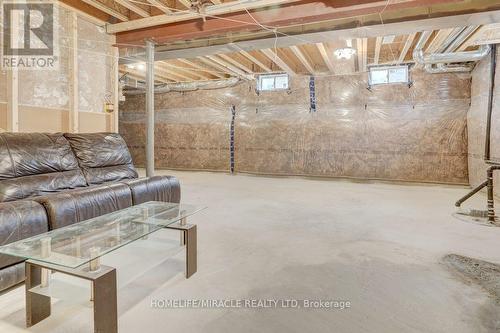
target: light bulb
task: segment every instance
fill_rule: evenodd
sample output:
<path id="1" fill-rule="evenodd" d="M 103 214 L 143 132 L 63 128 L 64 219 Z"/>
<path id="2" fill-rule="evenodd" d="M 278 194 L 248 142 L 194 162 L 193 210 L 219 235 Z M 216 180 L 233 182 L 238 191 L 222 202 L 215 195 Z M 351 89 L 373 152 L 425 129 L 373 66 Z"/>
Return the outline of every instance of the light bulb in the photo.
<path id="1" fill-rule="evenodd" d="M 347 47 L 345 48 L 340 48 L 334 51 L 334 55 L 335 55 L 337 59 L 351 59 L 351 58 L 356 52 L 357 51 L 353 48 Z"/>

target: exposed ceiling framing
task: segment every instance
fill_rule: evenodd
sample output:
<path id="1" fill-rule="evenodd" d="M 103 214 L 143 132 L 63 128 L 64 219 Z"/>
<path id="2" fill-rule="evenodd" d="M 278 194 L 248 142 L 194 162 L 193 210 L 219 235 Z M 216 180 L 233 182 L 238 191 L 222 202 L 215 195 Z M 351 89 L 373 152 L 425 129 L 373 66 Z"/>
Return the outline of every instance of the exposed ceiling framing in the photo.
<path id="1" fill-rule="evenodd" d="M 228 52 L 191 58 L 184 58 L 163 60 L 156 63 L 158 71 L 158 81 L 177 82 L 184 82 L 226 79 L 232 77 L 238 77 L 244 80 L 251 80 L 256 74 L 260 74 L 285 72 L 291 75 L 339 75 L 365 71 L 371 66 L 394 65 L 408 63 L 413 63 L 412 51 L 421 33 L 411 33 L 405 35 L 383 36 L 353 39 L 352 44 L 357 53 L 350 59 L 344 60 L 337 59 L 333 54 L 336 49 L 345 47 L 348 43 L 344 40 L 326 41 L 322 43 L 303 44 L 284 48 L 268 48 L 250 51 L 235 50 L 232 52 Z M 426 45 L 426 52 L 439 50 L 447 37 L 453 29 L 434 30 Z M 487 29 L 480 26 L 457 50 L 470 50 L 476 48 L 471 41 L 478 37 Z M 123 74 L 130 71 L 127 65 L 121 65 L 120 70 Z M 134 78 L 141 75 L 137 70 L 133 70 Z M 390 37 L 391 43 L 384 43 L 384 37 Z M 500 26 L 496 27 L 500 30 Z"/>
<path id="2" fill-rule="evenodd" d="M 106 30 L 110 33 L 116 33 L 117 46 L 129 49 L 121 56 L 134 56 L 134 61 L 141 61 L 144 40 L 153 39 L 157 44 L 156 82 L 184 82 L 223 79 L 235 77 L 250 81 L 256 74 L 279 72 L 285 72 L 291 75 L 334 75 L 365 71 L 372 65 L 391 65 L 412 62 L 412 51 L 423 30 L 434 30 L 426 45 L 426 52 L 441 52 L 443 43 L 457 32 L 457 26 L 462 24 L 451 24 L 450 17 L 461 17 L 466 24 L 480 26 L 471 37 L 458 47 L 457 51 L 469 50 L 485 40 L 497 38 L 500 43 L 500 26 L 493 30 L 483 26 L 487 23 L 468 20 L 465 15 L 500 15 L 500 1 L 475 0 L 336 0 L 211 0 L 206 7 L 196 9 L 190 0 L 58 0 L 62 3 L 106 23 Z M 352 39 L 351 45 L 357 52 L 351 59 L 337 59 L 334 55 L 335 50 L 345 47 L 347 38 Z M 122 64 L 119 71 L 140 80 L 143 75 L 142 67 Z M 408 21 L 414 22 L 414 28 L 400 28 Z"/>

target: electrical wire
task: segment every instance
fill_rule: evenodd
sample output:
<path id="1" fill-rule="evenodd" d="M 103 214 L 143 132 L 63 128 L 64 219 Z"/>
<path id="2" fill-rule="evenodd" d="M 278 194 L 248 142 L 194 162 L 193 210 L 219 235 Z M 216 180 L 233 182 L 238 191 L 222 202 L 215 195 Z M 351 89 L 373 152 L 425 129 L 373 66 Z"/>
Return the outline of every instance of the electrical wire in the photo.
<path id="1" fill-rule="evenodd" d="M 294 35 L 290 35 L 279 30 L 279 28 L 260 23 L 249 11 L 245 6 L 244 10 L 253 22 L 237 20 L 208 13 L 200 14 L 189 10 L 184 10 L 166 6 L 158 6 L 148 3 L 136 0 L 128 0 L 131 2 L 160 9 L 167 9 L 177 14 L 188 13 L 196 14 L 200 16 L 200 19 L 203 16 L 215 19 L 223 20 L 238 23 L 253 25 L 259 27 L 265 31 L 273 33 L 275 37 L 274 45 L 273 47 L 275 56 L 278 57 L 278 35 L 291 38 L 305 44 L 313 44 L 314 42 Z M 81 41 L 92 42 L 103 44 L 103 46 L 111 46 L 144 48 L 144 45 L 140 44 L 120 43 L 116 43 L 86 39 L 82 38 L 77 39 Z M 103 53 L 87 50 L 83 50 L 79 48 L 78 51 L 101 56 L 108 57 L 115 59 L 115 56 Z M 378 13 L 382 24 L 384 26 L 382 14 L 389 7 L 391 0 L 387 0 L 383 9 Z M 173 68 L 183 69 L 189 71 L 197 70 L 194 68 L 189 68 L 169 63 L 164 63 Z M 136 58 L 131 56 L 119 56 L 117 60 L 136 60 Z M 227 72 L 220 71 L 210 68 L 210 69 L 200 66 L 212 72 L 220 74 L 227 74 Z M 244 34 L 245 37 L 252 36 L 261 35 L 263 32 L 256 32 Z M 61 45 L 60 47 L 68 49 L 73 49 L 73 47 Z M 236 44 L 232 44 L 241 50 L 243 50 Z M 206 40 L 213 40 L 218 38 L 209 38 Z M 318 74 L 321 76 L 329 76 L 327 75 Z M 358 17 L 354 15 L 349 17 Z M 105 28 L 105 25 L 99 27 Z M 395 59 L 394 54 L 392 54 L 394 59 Z M 67 37 L 63 38 L 72 39 Z M 274 62 L 277 60 L 275 57 Z M 226 37 L 220 37 L 221 39 Z"/>

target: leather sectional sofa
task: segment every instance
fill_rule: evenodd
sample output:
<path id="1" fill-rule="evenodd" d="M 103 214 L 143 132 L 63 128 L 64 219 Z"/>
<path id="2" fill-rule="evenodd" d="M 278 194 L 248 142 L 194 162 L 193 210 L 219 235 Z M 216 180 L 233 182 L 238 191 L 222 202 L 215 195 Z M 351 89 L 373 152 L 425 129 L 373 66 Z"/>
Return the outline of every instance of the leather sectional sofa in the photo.
<path id="1" fill-rule="evenodd" d="M 75 134 L 0 133 L 0 245 L 10 243 L 48 231 L 148 201 L 180 202 L 180 186 L 176 177 L 164 176 L 157 176 L 149 178 L 139 178 L 126 143 L 119 134 L 109 133 Z M 24 264 L 20 258 L 0 254 L 0 291 L 24 281 Z"/>

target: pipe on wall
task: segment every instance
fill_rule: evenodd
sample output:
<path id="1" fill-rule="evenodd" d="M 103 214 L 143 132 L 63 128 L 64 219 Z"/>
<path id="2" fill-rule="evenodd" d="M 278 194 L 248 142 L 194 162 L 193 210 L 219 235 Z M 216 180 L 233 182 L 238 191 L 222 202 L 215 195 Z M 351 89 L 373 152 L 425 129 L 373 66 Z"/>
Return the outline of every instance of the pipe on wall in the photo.
<path id="1" fill-rule="evenodd" d="M 486 128 L 485 151 L 484 159 L 486 163 L 490 163 L 491 154 L 490 150 L 491 140 L 491 121 L 493 108 L 494 92 L 495 86 L 496 64 L 496 57 L 497 49 L 496 44 L 494 44 L 491 51 L 490 72 L 490 86 L 488 100 L 488 106 Z"/>
<path id="2" fill-rule="evenodd" d="M 448 65 L 451 63 L 455 63 L 476 61 L 480 60 L 490 52 L 490 45 L 481 45 L 478 51 L 452 52 L 458 47 L 477 29 L 477 26 L 471 26 L 454 32 L 445 42 L 444 48 L 445 53 L 437 53 L 425 55 L 423 49 L 432 32 L 430 31 L 426 31 L 422 32 L 413 52 L 413 57 L 416 63 L 423 65 L 426 71 L 430 73 L 463 72 L 468 72 L 473 69 L 473 65 Z"/>

